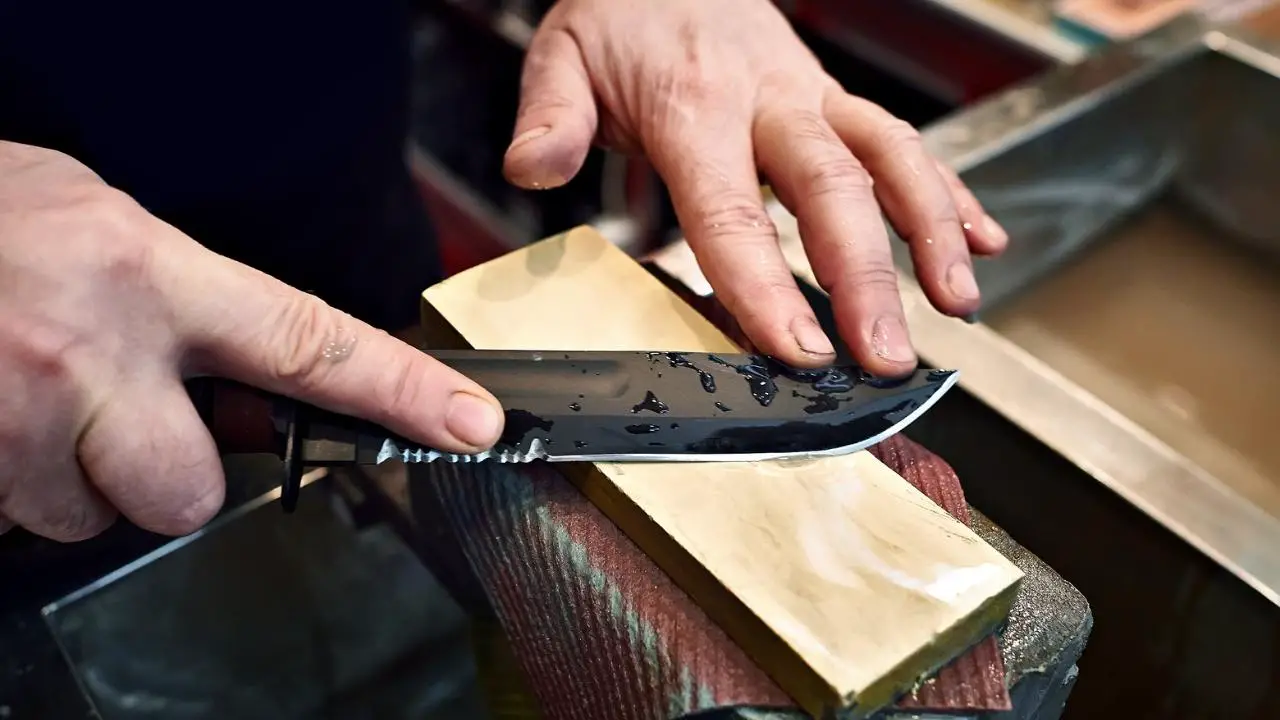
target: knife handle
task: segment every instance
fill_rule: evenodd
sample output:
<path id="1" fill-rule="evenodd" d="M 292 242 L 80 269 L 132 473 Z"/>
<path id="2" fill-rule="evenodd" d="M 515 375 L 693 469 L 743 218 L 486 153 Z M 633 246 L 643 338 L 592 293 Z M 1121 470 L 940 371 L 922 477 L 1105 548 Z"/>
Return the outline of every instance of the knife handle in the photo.
<path id="1" fill-rule="evenodd" d="M 302 451 L 310 417 L 309 406 L 285 397 L 263 391 L 234 381 L 211 377 L 188 379 L 184 384 L 192 403 L 214 439 L 220 454 L 239 453 L 270 453 L 282 459 L 284 466 L 281 490 L 281 505 L 286 513 L 294 512 L 300 491 L 303 472 Z"/>

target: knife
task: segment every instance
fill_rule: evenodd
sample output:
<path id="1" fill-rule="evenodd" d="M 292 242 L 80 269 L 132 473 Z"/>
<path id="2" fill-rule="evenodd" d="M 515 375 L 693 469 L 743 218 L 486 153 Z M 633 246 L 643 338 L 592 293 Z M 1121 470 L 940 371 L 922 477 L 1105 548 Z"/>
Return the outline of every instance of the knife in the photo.
<path id="1" fill-rule="evenodd" d="M 303 467 L 380 464 L 389 461 L 412 463 L 523 463 L 535 461 L 706 462 L 749 461 L 841 455 L 864 449 L 897 433 L 929 409 L 958 379 L 958 371 L 922 369 L 900 378 L 877 378 L 852 365 L 799 370 L 762 355 L 713 353 L 640 351 L 586 352 L 462 350 L 430 352 L 434 358 L 478 383 L 497 398 L 505 411 L 505 430 L 495 447 L 477 454 L 452 454 L 416 444 L 371 423 L 325 411 L 285 398 L 276 398 L 273 418 L 287 472 L 281 503 L 290 510 L 296 500 Z"/>

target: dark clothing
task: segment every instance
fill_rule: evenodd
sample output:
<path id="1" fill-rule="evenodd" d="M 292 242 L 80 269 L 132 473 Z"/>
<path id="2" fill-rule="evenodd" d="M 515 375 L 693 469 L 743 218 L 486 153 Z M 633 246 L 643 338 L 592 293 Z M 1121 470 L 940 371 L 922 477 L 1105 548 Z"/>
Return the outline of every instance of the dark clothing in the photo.
<path id="1" fill-rule="evenodd" d="M 58 149 L 71 154 L 154 213 L 217 252 L 249 263 L 375 324 L 393 328 L 416 322 L 418 293 L 439 278 L 438 261 L 428 224 L 403 162 L 408 132 L 411 23 L 407 0 L 362 3 L 228 0 L 207 5 L 155 0 L 109 2 L 0 0 L 0 138 Z"/>

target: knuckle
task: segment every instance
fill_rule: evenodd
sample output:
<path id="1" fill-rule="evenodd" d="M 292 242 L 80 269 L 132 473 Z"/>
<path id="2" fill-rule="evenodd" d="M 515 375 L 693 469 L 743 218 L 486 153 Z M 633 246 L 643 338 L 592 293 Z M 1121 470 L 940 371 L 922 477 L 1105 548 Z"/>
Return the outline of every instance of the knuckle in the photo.
<path id="1" fill-rule="evenodd" d="M 132 235 L 127 242 L 113 242 L 103 250 L 100 272 L 103 279 L 114 286 L 137 289 L 150 288 L 153 282 L 153 274 L 156 263 L 156 248 L 152 243 L 143 241 L 139 235 Z"/>
<path id="2" fill-rule="evenodd" d="M 112 513 L 101 513 L 84 504 L 76 504 L 62 509 L 42 519 L 42 533 L 61 542 L 76 542 L 90 539 L 102 533 L 113 523 L 116 516 Z"/>
<path id="3" fill-rule="evenodd" d="M 801 111 L 786 117 L 783 121 L 788 132 L 801 140 L 820 143 L 824 145 L 839 144 L 839 140 L 823 117 L 818 113 L 807 111 Z"/>
<path id="4" fill-rule="evenodd" d="M 873 190 L 873 179 L 862 164 L 841 148 L 841 152 L 817 160 L 809 164 L 804 171 L 804 183 L 810 196 L 839 196 L 861 201 L 874 197 Z"/>
<path id="5" fill-rule="evenodd" d="M 276 316 L 267 325 L 268 336 L 265 341 L 276 347 L 277 351 L 268 355 L 268 366 L 265 370 L 275 379 L 306 391 L 322 383 L 325 369 L 334 365 L 325 361 L 325 349 L 338 339 L 343 329 L 339 312 L 314 295 L 297 293 L 284 302 Z"/>
<path id="6" fill-rule="evenodd" d="M 542 92 L 530 97 L 521 109 L 521 115 L 527 117 L 536 117 L 546 115 L 560 114 L 564 111 L 571 111 L 576 107 L 576 103 L 568 95 L 552 92 Z"/>
<path id="7" fill-rule="evenodd" d="M 851 287 L 863 290 L 870 290 L 878 294 L 883 293 L 897 293 L 899 289 L 897 272 L 890 261 L 877 261 L 870 262 L 864 261 L 859 264 L 850 276 L 849 280 Z"/>
<path id="8" fill-rule="evenodd" d="M 756 199 L 737 193 L 732 193 L 708 198 L 700 205 L 702 209 L 696 215 L 695 222 L 702 234 L 709 239 L 739 238 L 743 236 L 776 236 L 776 227 L 771 217 Z"/>
<path id="9" fill-rule="evenodd" d="M 144 210 L 124 192 L 103 184 L 94 183 L 87 185 L 77 193 L 72 203 L 80 219 L 85 221 L 99 233 L 105 232 L 113 236 L 113 240 L 126 240 L 138 236 L 143 222 L 147 216 Z"/>
<path id="10" fill-rule="evenodd" d="M 747 276 L 735 286 L 725 288 L 721 302 L 734 314 L 742 314 L 752 316 L 759 316 L 777 311 L 798 291 L 793 281 L 776 273 L 764 273 Z"/>
<path id="11" fill-rule="evenodd" d="M 892 148 L 894 152 L 919 152 L 923 150 L 923 140 L 918 130 L 909 123 L 899 118 L 894 117 L 883 125 L 880 132 L 880 140 L 884 147 Z"/>
<path id="12" fill-rule="evenodd" d="M 896 295 L 899 291 L 898 274 L 891 260 L 857 258 L 838 265 L 848 269 L 843 271 L 837 266 L 829 266 L 822 268 L 815 268 L 819 286 L 834 299 L 866 294 L 881 295 L 891 293 Z"/>
<path id="13" fill-rule="evenodd" d="M 787 120 L 787 131 L 808 145 L 807 162 L 802 163 L 798 178 L 807 195 L 817 196 L 835 195 L 857 201 L 865 201 L 873 196 L 874 179 L 862 164 L 849 151 L 827 122 L 820 114 L 806 111 L 789 116 Z"/>
<path id="14" fill-rule="evenodd" d="M 961 222 L 955 203 L 948 199 L 943 199 L 933 205 L 930 218 L 934 226 L 944 227 L 959 226 Z"/>
<path id="15" fill-rule="evenodd" d="M 156 259 L 154 241 L 155 221 L 144 209 L 125 193 L 104 185 L 93 185 L 79 195 L 74 204 L 78 228 L 76 236 L 86 257 L 94 259 L 97 276 L 109 283 L 133 286 L 149 284 Z"/>
<path id="16" fill-rule="evenodd" d="M 762 301 L 770 313 L 781 310 L 784 304 L 788 304 L 798 292 L 794 282 L 788 277 L 782 277 L 771 273 L 757 277 L 750 283 L 749 300 L 753 304 Z"/>
<path id="17" fill-rule="evenodd" d="M 4 342 L 15 367 L 8 370 L 17 374 L 16 380 L 26 385 L 28 390 L 49 383 L 57 384 L 69 382 L 72 378 L 71 360 L 79 347 L 88 342 L 82 335 L 64 326 L 50 323 L 21 323 L 22 328 L 12 327 L 0 318 L 0 341 Z M 0 417 L 0 439 L 3 438 L 5 423 Z M 17 397 L 22 397 L 25 393 L 20 390 Z M 0 406 L 7 404 L 0 402 Z"/>

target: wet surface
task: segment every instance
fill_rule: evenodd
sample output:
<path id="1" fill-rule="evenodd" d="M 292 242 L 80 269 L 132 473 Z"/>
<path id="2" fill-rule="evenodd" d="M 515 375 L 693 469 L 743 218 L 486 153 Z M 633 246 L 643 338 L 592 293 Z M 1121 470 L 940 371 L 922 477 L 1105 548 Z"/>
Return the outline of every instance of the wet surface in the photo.
<path id="1" fill-rule="evenodd" d="M 811 414 L 829 412 L 838 409 L 840 401 L 832 394 L 804 395 L 797 391 L 793 391 L 793 396 L 802 398 L 810 401 L 810 404 L 804 408 L 804 412 Z"/>
<path id="2" fill-rule="evenodd" d="M 923 370 L 901 378 L 873 378 L 855 364 L 806 369 L 791 367 L 760 354 L 679 352 L 541 352 L 521 351 L 438 351 L 435 357 L 489 389 L 506 408 L 507 423 L 498 445 L 513 458 L 556 458 L 557 454 L 604 456 L 648 455 L 653 444 L 635 437 L 662 432 L 661 445 L 672 458 L 712 453 L 783 455 L 856 448 L 884 435 L 950 385 L 949 374 Z M 429 449 L 392 437 L 395 446 L 424 457 L 437 457 Z M 382 447 L 386 430 L 375 430 L 375 437 L 361 445 Z M 637 416 L 664 416 L 667 423 L 637 423 Z"/>
<path id="3" fill-rule="evenodd" d="M 1280 518 L 1280 446 L 1273 431 L 1280 404 L 1280 375 L 1270 370 L 1280 365 L 1280 264 L 1275 256 L 1259 252 L 1170 196 L 1137 212 L 1073 260 L 1018 297 L 987 314 L 988 325 L 1208 471 L 1218 480 L 1274 517 Z"/>
<path id="4" fill-rule="evenodd" d="M 631 409 L 633 413 L 638 413 L 642 411 L 646 411 L 661 414 L 667 414 L 670 410 L 669 406 L 661 401 L 652 390 L 646 392 L 645 398 Z"/>
<path id="5" fill-rule="evenodd" d="M 774 379 L 776 373 L 771 371 L 770 365 L 762 358 L 752 357 L 751 362 L 737 365 L 731 363 L 716 355 L 711 355 L 709 359 L 714 362 L 733 368 L 747 383 L 753 398 L 762 406 L 769 406 L 776 397 L 778 389 Z"/>
<path id="6" fill-rule="evenodd" d="M 651 361 L 655 362 L 665 359 L 672 368 L 687 368 L 697 373 L 703 390 L 708 393 L 714 393 L 717 389 L 715 378 L 711 373 L 696 365 L 688 359 L 687 354 L 674 352 L 661 353 L 656 351 L 648 354 Z M 661 373 L 657 373 L 660 378 Z"/>

